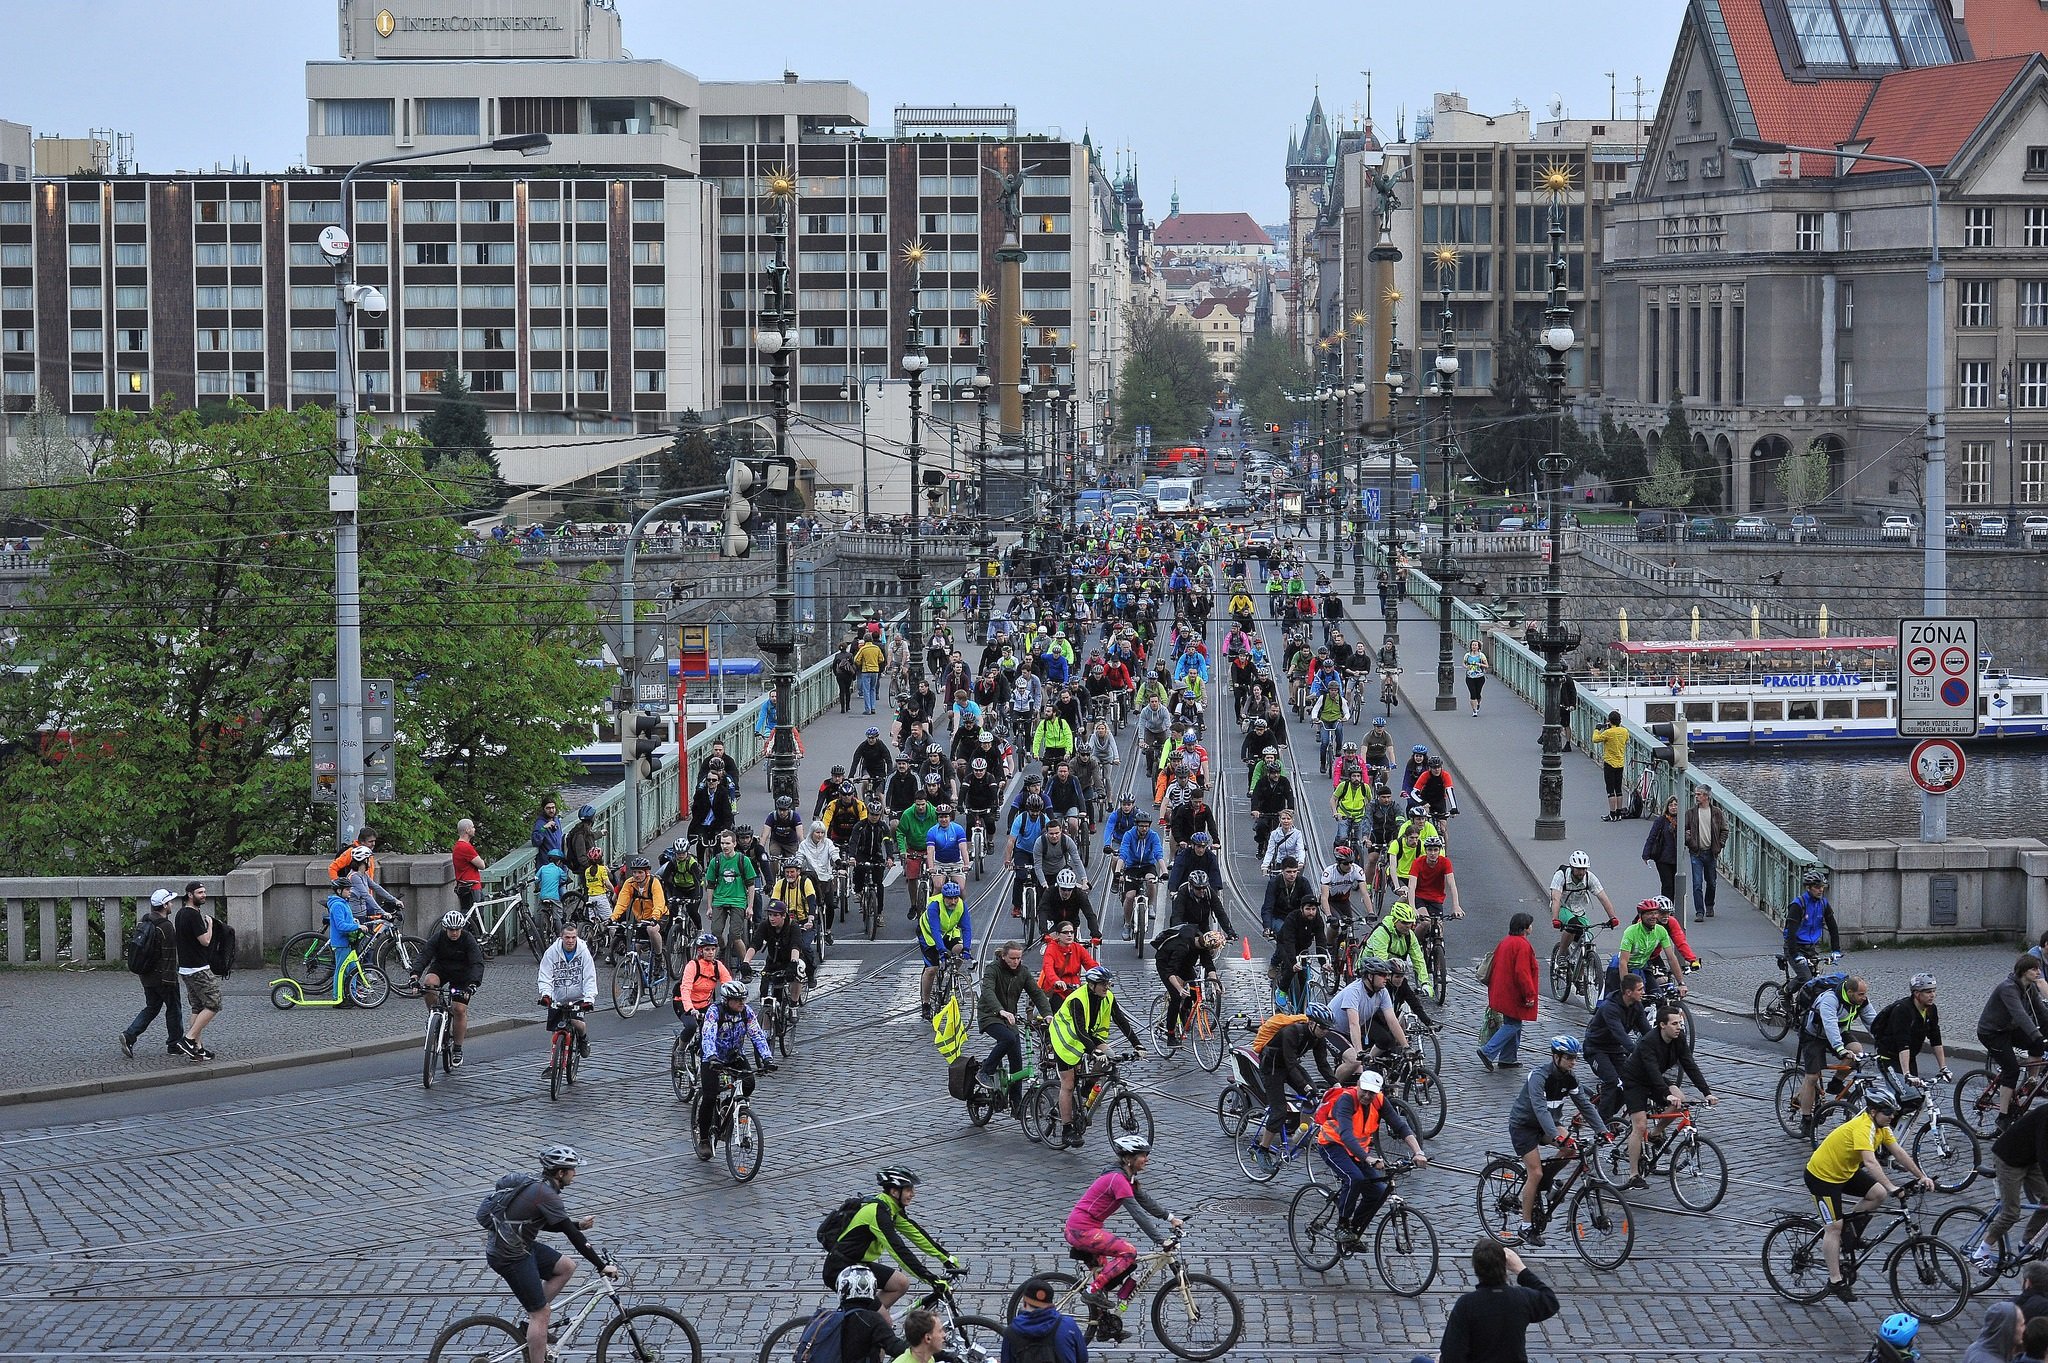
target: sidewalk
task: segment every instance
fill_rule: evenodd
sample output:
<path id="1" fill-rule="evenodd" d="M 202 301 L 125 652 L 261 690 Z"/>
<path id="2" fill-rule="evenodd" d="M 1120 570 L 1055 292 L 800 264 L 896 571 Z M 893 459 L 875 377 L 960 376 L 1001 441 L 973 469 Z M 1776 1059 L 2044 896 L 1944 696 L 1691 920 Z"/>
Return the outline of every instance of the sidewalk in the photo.
<path id="1" fill-rule="evenodd" d="M 1546 903 L 1550 879 L 1572 850 L 1585 850 L 1625 925 L 1635 902 L 1661 892 L 1657 874 L 1640 856 L 1650 825 L 1648 819 L 1606 823 L 1604 783 L 1593 756 L 1576 750 L 1565 754 L 1563 810 L 1568 834 L 1561 842 L 1537 842 L 1532 835 L 1538 808 L 1541 713 L 1495 679 L 1488 682 L 1480 716 L 1472 717 L 1461 664 L 1455 672 L 1457 707 L 1436 712 L 1438 621 L 1413 603 L 1403 602 L 1400 615 L 1401 709 L 1390 722 L 1403 750 L 1419 740 L 1444 757 L 1459 791 L 1463 815 L 1487 819 L 1527 870 L 1539 903 Z M 1783 936 L 1776 921 L 1723 881 L 1717 892 L 1715 918 L 1685 924 L 1689 942 L 1706 967 L 1687 981 L 1695 1002 L 1748 1018 L 1757 985 L 1781 976 L 1775 961 Z M 1840 967 L 1868 978 L 1871 1000 L 1880 1007 L 1905 994 L 1912 974 L 1931 970 L 1954 1002 L 1945 1039 L 1954 1050 L 1969 1044 L 1977 1001 L 2010 969 L 2017 945 L 1863 948 L 1846 954 Z M 1346 618 L 1378 645 L 1381 632 L 1376 595 Z M 1535 933 L 1540 953 L 1548 950 L 1548 923 L 1540 920 Z M 1616 937 L 1610 933 L 1601 945 L 1611 951 Z"/>

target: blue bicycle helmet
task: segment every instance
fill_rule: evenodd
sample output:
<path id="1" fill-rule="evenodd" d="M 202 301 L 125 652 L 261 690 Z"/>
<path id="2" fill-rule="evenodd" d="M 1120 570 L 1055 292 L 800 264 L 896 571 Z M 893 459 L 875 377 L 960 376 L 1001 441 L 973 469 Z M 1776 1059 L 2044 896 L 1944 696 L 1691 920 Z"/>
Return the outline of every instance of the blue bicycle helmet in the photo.
<path id="1" fill-rule="evenodd" d="M 1558 1035 L 1551 1039 L 1550 1050 L 1553 1055 L 1565 1055 L 1578 1056 L 1583 1054 L 1584 1046 L 1578 1037 L 1567 1035 Z"/>
<path id="2" fill-rule="evenodd" d="M 946 898 L 959 898 L 962 893 L 962 887 L 956 882 L 947 880 L 942 887 L 942 895 Z"/>
<path id="3" fill-rule="evenodd" d="M 1334 1021 L 1331 1011 L 1326 1005 L 1318 1002 L 1311 1002 L 1305 1010 L 1305 1015 L 1310 1022 L 1325 1028 L 1332 1026 Z"/>
<path id="4" fill-rule="evenodd" d="M 1879 1339 L 1902 1351 L 1912 1345 L 1920 1326 L 1919 1318 L 1909 1313 L 1900 1312 L 1887 1317 L 1880 1326 Z"/>
<path id="5" fill-rule="evenodd" d="M 1411 749 L 1412 755 L 1427 755 L 1428 751 L 1426 745 L 1418 744 Z"/>

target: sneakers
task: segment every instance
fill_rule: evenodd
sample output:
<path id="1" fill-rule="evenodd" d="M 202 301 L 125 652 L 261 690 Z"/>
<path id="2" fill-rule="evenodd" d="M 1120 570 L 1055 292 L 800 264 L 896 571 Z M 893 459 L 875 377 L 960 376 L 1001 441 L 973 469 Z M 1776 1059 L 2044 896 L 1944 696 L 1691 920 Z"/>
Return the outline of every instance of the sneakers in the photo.
<path id="1" fill-rule="evenodd" d="M 459 1046 L 453 1046 L 449 1058 L 449 1066 L 451 1070 L 463 1066 L 463 1049 Z"/>
<path id="2" fill-rule="evenodd" d="M 188 1037 L 180 1035 L 170 1044 L 172 1053 L 185 1056 L 189 1058 L 197 1059 L 197 1049 Z"/>
<path id="3" fill-rule="evenodd" d="M 586 1035 L 577 1039 L 577 1052 L 579 1057 L 586 1060 L 590 1058 L 591 1052 L 591 1043 Z"/>
<path id="4" fill-rule="evenodd" d="M 707 1162 L 711 1160 L 713 1148 L 709 1141 L 700 1139 L 695 1143 L 696 1154 L 700 1161 Z"/>
<path id="5" fill-rule="evenodd" d="M 211 1061 L 215 1059 L 215 1053 L 202 1046 L 195 1046 L 190 1053 L 194 1059 L 201 1061 Z"/>
<path id="6" fill-rule="evenodd" d="M 1488 1072 L 1494 1072 L 1496 1068 L 1496 1062 L 1486 1055 L 1483 1050 L 1475 1050 L 1475 1056 Z"/>
<path id="7" fill-rule="evenodd" d="M 1542 1231 L 1530 1223 L 1523 1223 L 1518 1227 L 1517 1235 L 1523 1244 L 1534 1247 L 1544 1247 L 1544 1237 Z"/>
<path id="8" fill-rule="evenodd" d="M 1623 1186 L 1624 1189 L 1639 1189 L 1648 1187 L 1648 1178 L 1639 1172 L 1629 1178 Z"/>
<path id="9" fill-rule="evenodd" d="M 1799 1121 L 1800 1137 L 1809 1141 L 1814 1137 L 1815 1123 L 1813 1116 L 1803 1114 Z"/>
<path id="10" fill-rule="evenodd" d="M 135 1039 L 125 1032 L 120 1035 L 119 1042 L 126 1058 L 134 1059 Z"/>
<path id="11" fill-rule="evenodd" d="M 1859 1299 L 1853 1287 L 1845 1280 L 1828 1283 L 1827 1290 L 1846 1303 L 1853 1303 Z"/>
<path id="12" fill-rule="evenodd" d="M 1989 1245 L 1981 1245 L 1971 1256 L 1972 1267 L 1981 1275 L 1988 1278 L 1997 1276 L 2000 1268 L 1999 1255 Z"/>

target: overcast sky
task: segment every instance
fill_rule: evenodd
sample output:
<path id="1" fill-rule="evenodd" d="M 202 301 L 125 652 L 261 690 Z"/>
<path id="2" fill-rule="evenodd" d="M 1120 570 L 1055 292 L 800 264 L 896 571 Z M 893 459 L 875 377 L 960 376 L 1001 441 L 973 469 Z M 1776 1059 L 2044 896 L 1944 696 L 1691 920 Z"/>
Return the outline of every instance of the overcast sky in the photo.
<path id="1" fill-rule="evenodd" d="M 667 60 L 704 79 L 771 79 L 787 67 L 805 77 L 848 79 L 869 93 L 874 130 L 886 133 L 896 103 L 1012 103 L 1027 130 L 1094 136 L 1098 147 L 1135 154 L 1150 217 L 1162 217 L 1176 179 L 1186 211 L 1248 210 L 1263 224 L 1283 217 L 1282 163 L 1290 131 L 1300 128 L 1318 81 L 1330 117 L 1350 121 L 1373 68 L 1373 116 L 1390 137 L 1398 108 L 1427 108 L 1435 90 L 1459 90 L 1477 112 L 1505 112 L 1518 98 L 1541 116 L 1560 97 L 1571 117 L 1608 117 L 1612 69 L 1625 118 L 1640 75 L 1648 118 L 1669 65 L 1683 0 L 1461 0 L 1456 5 L 1259 3 L 1036 0 L 1027 5 L 864 3 L 705 4 L 671 0 L 617 0 L 633 55 Z M 305 125 L 302 62 L 338 56 L 337 6 L 329 0 L 0 0 L 9 50 L 0 60 L 0 116 L 47 133 L 81 136 L 94 127 L 133 132 L 143 170 L 206 169 L 242 156 L 258 171 L 280 170 L 302 159 Z"/>

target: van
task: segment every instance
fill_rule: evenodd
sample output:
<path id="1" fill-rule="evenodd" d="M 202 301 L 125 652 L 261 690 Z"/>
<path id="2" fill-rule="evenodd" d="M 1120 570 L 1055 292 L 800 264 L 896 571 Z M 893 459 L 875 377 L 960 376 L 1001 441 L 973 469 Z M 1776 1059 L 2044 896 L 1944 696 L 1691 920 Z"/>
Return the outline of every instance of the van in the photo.
<path id="1" fill-rule="evenodd" d="M 1681 522 L 1677 514 L 1663 511 L 1646 511 L 1638 514 L 1636 522 L 1636 538 L 1638 542 L 1667 542 L 1674 538 L 1676 528 Z"/>

